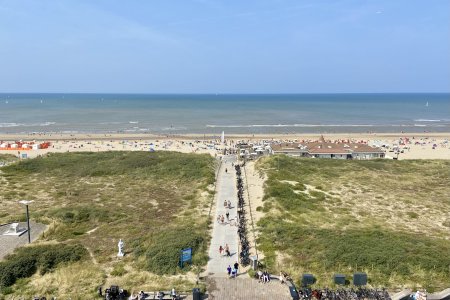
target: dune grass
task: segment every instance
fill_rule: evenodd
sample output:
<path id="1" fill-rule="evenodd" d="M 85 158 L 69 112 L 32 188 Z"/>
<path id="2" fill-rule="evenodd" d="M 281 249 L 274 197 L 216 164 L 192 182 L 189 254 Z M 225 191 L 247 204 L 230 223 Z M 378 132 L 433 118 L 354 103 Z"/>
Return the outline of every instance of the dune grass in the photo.
<path id="1" fill-rule="evenodd" d="M 30 247 L 25 247 L 17 249 L 14 253 L 7 256 L 4 261 L 0 262 L 0 291 L 4 293 L 6 291 L 12 291 L 9 287 L 14 284 L 17 280 L 30 277 L 38 271 L 42 275 L 54 270 L 57 266 L 61 264 L 79 261 L 87 257 L 87 252 L 85 248 L 79 244 L 72 245 L 61 244 L 57 245 L 41 245 Z"/>
<path id="2" fill-rule="evenodd" d="M 291 158 L 284 155 L 261 159 L 257 167 L 268 175 L 266 182 L 263 211 L 265 215 L 258 224 L 260 235 L 258 242 L 265 255 L 264 264 L 273 271 L 288 270 L 297 276 L 303 273 L 313 273 L 317 278 L 317 286 L 332 286 L 332 275 L 336 273 L 351 274 L 357 271 L 368 272 L 371 285 L 394 288 L 407 287 L 424 287 L 430 290 L 447 288 L 450 281 L 450 241 L 448 237 L 450 216 L 450 162 L 429 160 L 395 161 L 391 160 L 349 161 Z"/>
<path id="3" fill-rule="evenodd" d="M 179 250 L 184 247 L 193 247 L 194 251 L 193 262 L 194 270 L 206 265 L 209 236 L 209 224 L 207 216 L 210 201 L 213 194 L 211 186 L 214 182 L 214 159 L 207 155 L 187 154 L 167 152 L 103 152 L 99 153 L 75 153 L 51 154 L 45 157 L 21 161 L 2 168 L 0 176 L 4 183 L 0 187 L 0 201 L 3 213 L 0 217 L 0 223 L 23 218 L 20 208 L 17 203 L 18 198 L 35 200 L 30 209 L 32 219 L 51 225 L 41 240 L 46 243 L 77 242 L 84 246 L 89 252 L 93 264 L 91 272 L 104 274 L 98 280 L 90 283 L 90 292 L 103 283 L 126 282 L 121 277 L 128 276 L 133 277 L 159 275 L 176 276 L 175 281 L 183 281 L 183 286 L 189 286 L 189 280 L 177 278 L 178 274 L 184 277 L 190 266 L 182 270 L 177 266 Z M 118 239 L 124 239 L 126 255 L 120 262 L 116 257 Z M 139 289 L 142 282 L 135 282 L 138 286 L 124 286 L 128 289 Z M 171 285 L 172 280 L 166 279 L 157 283 Z M 34 286 L 33 281 L 38 281 L 42 277 L 36 276 L 29 285 Z M 70 282 L 67 282 L 66 290 L 70 290 Z M 124 270 L 120 270 L 117 264 L 121 264 Z M 13 286 L 14 293 L 20 293 Z"/>
<path id="4" fill-rule="evenodd" d="M 0 165 L 7 163 L 9 163 L 17 161 L 18 159 L 17 157 L 11 154 L 0 154 Z"/>

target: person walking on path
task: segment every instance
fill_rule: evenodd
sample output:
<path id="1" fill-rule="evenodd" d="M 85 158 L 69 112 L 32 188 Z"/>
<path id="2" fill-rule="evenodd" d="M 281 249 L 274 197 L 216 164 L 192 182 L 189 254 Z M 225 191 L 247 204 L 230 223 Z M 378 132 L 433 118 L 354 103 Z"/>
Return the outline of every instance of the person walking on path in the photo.
<path id="1" fill-rule="evenodd" d="M 232 201 L 228 200 L 228 208 L 231 209 L 231 202 Z"/>
<path id="2" fill-rule="evenodd" d="M 236 278 L 237 271 L 234 267 L 233 269 L 232 267 L 231 278 Z"/>
<path id="3" fill-rule="evenodd" d="M 226 216 L 228 222 L 229 220 L 229 212 L 227 210 Z"/>
<path id="4" fill-rule="evenodd" d="M 225 245 L 225 250 L 226 256 L 230 257 L 232 255 L 230 253 L 228 244 Z"/>
<path id="5" fill-rule="evenodd" d="M 223 249 L 222 245 L 220 245 L 219 250 L 220 255 L 222 255 L 223 251 Z"/>
<path id="6" fill-rule="evenodd" d="M 234 269 L 236 270 L 236 274 L 237 276 L 239 265 L 237 261 L 234 265 Z"/>
<path id="7" fill-rule="evenodd" d="M 221 219 L 221 223 L 224 224 L 224 216 L 222 214 Z"/>
<path id="8" fill-rule="evenodd" d="M 227 271 L 229 278 L 231 274 L 231 269 L 232 271 L 230 264 L 227 268 Z"/>

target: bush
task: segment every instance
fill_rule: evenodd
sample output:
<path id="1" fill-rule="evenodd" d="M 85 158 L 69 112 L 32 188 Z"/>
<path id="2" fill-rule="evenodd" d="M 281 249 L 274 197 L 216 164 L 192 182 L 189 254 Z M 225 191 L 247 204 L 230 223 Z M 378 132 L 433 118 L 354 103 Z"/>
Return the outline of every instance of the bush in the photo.
<path id="1" fill-rule="evenodd" d="M 7 256 L 3 262 L 0 262 L 0 288 L 2 291 L 15 283 L 17 279 L 31 277 L 38 269 L 42 275 L 54 269 L 58 264 L 77 261 L 87 256 L 87 252 L 85 248 L 79 244 L 75 245 L 70 245 L 61 244 L 57 245 L 44 245 L 20 248 L 12 254 Z"/>
<path id="2" fill-rule="evenodd" d="M 407 212 L 407 214 L 410 218 L 415 219 L 417 219 L 419 215 L 417 213 L 413 212 Z"/>
<path id="3" fill-rule="evenodd" d="M 145 251 L 145 255 L 147 259 L 147 267 L 149 271 L 159 274 L 175 274 L 179 268 L 178 266 L 181 249 L 192 247 L 193 251 L 193 259 L 192 263 L 196 265 L 203 265 L 207 262 L 207 258 L 204 253 L 205 251 L 204 242 L 205 244 L 204 236 L 199 233 L 201 231 L 194 228 L 181 228 L 177 227 L 175 228 L 167 229 L 160 232 L 153 236 L 151 244 Z"/>
<path id="4" fill-rule="evenodd" d="M 115 265 L 114 268 L 111 273 L 112 276 L 116 276 L 119 277 L 125 275 L 127 272 L 124 267 L 123 264 L 117 264 L 119 265 Z"/>

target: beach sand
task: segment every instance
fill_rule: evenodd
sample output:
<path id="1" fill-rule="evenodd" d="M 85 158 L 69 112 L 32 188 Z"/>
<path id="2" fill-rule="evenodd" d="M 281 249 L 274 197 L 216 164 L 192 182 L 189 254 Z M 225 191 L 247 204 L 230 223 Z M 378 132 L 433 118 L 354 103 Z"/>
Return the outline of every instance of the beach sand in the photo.
<path id="1" fill-rule="evenodd" d="M 40 134 L 0 134 L 0 141 L 6 142 L 25 141 L 34 141 L 39 142 L 48 141 L 52 143 L 48 149 L 30 150 L 22 150 L 21 153 L 25 153 L 31 158 L 51 152 L 112 151 L 175 151 L 187 153 L 207 153 L 214 156 L 222 153 L 224 146 L 220 141 L 220 135 L 215 136 L 198 134 L 180 135 L 123 134 L 67 134 L 44 133 Z M 450 159 L 450 133 L 362 133 L 360 134 L 327 134 L 323 137 L 328 140 L 345 140 L 362 141 L 381 146 L 386 144 L 386 158 L 397 157 L 395 147 L 404 152 L 399 154 L 398 159 Z M 320 134 L 279 134 L 245 135 L 232 134 L 225 136 L 227 148 L 239 141 L 258 143 L 275 141 L 280 142 L 310 140 L 316 140 L 320 139 Z M 12 150 L 0 150 L 0 153 L 19 155 L 18 151 Z"/>

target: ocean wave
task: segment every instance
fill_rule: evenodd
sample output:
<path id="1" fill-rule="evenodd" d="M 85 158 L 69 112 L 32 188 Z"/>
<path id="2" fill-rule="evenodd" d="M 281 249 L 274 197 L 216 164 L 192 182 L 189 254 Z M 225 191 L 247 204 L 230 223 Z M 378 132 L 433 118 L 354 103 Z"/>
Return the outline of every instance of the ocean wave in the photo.
<path id="1" fill-rule="evenodd" d="M 126 124 L 126 122 L 101 122 L 98 124 L 105 125 L 115 125 L 122 124 Z"/>
<path id="2" fill-rule="evenodd" d="M 41 127 L 48 126 L 56 124 L 56 122 L 45 122 L 41 123 L 0 123 L 0 128 L 19 127 Z"/>
<path id="3" fill-rule="evenodd" d="M 165 127 L 161 128 L 161 130 L 166 131 L 172 131 L 187 130 L 187 128 L 185 127 L 180 126 L 178 127 Z"/>
<path id="4" fill-rule="evenodd" d="M 417 119 L 413 121 L 417 122 L 441 122 L 441 120 L 433 119 Z"/>
<path id="5" fill-rule="evenodd" d="M 207 124 L 206 127 L 213 128 L 242 128 L 263 127 L 370 127 L 379 126 L 381 125 L 365 124 L 263 124 L 241 125 L 215 125 Z"/>
<path id="6" fill-rule="evenodd" d="M 144 128 L 134 127 L 131 129 L 127 129 L 121 130 L 124 132 L 148 132 L 151 130 L 148 128 Z"/>
<path id="7" fill-rule="evenodd" d="M 129 121 L 129 124 L 137 124 L 140 122 L 136 121 Z"/>

